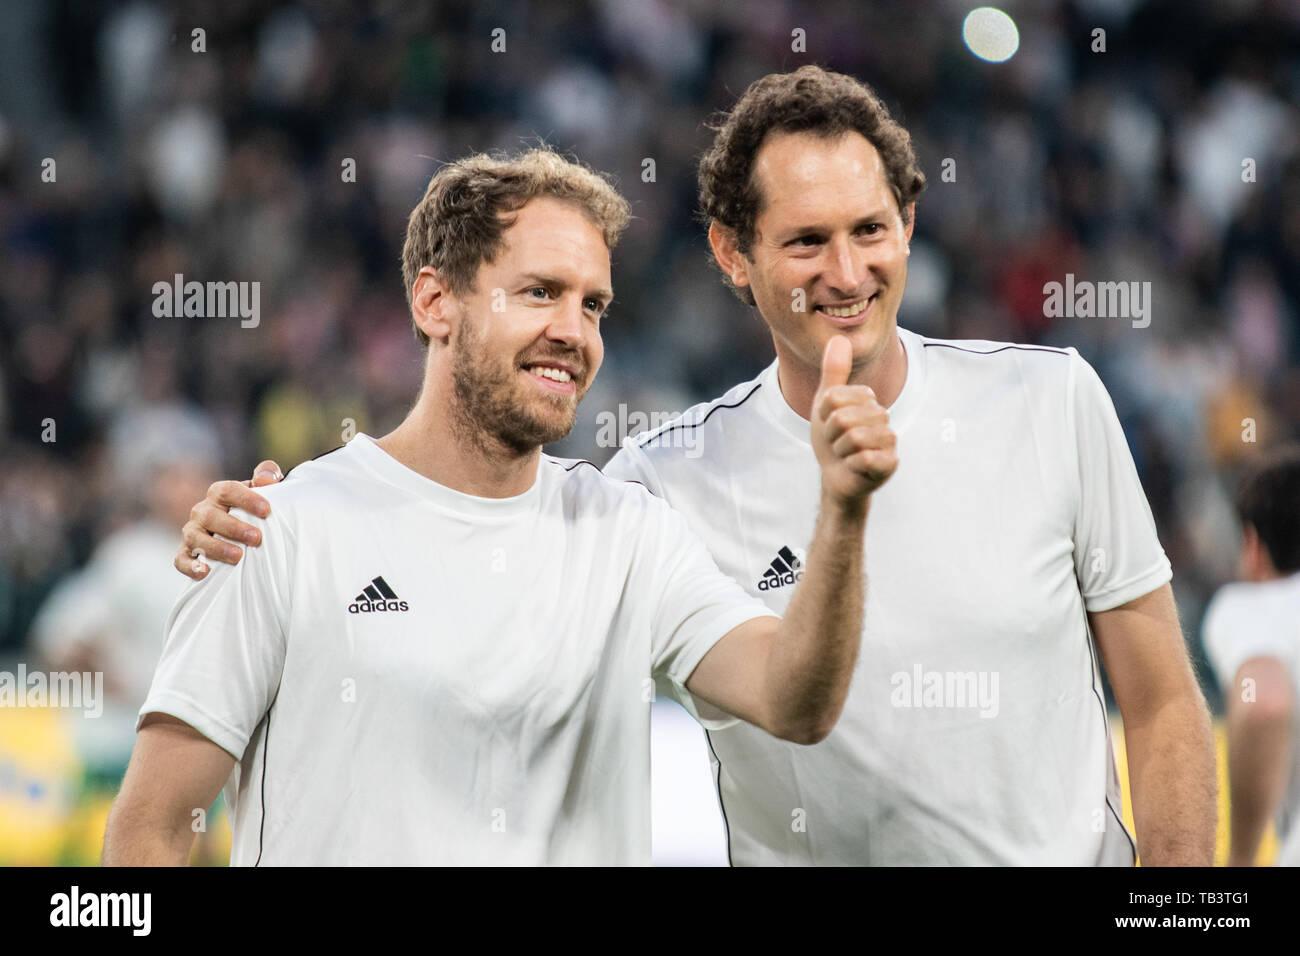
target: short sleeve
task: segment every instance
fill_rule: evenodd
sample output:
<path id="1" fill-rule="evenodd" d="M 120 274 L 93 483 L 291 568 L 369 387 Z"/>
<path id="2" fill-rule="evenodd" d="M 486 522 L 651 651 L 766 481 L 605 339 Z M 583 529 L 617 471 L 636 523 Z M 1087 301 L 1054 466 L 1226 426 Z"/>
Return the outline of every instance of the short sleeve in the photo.
<path id="1" fill-rule="evenodd" d="M 736 581 L 721 572 L 704 544 L 688 527 L 683 517 L 663 502 L 652 497 L 646 520 L 654 525 L 651 561 L 660 571 L 652 593 L 655 604 L 651 624 L 652 672 L 659 690 L 679 703 L 707 729 L 722 729 L 738 719 L 694 697 L 684 686 L 695 668 L 717 641 L 738 625 L 759 617 L 776 617 L 765 604 L 748 594 Z"/>
<path id="2" fill-rule="evenodd" d="M 1289 605 L 1279 605 L 1257 587 L 1247 583 L 1227 584 L 1216 593 L 1205 613 L 1203 633 L 1207 655 L 1223 689 L 1234 682 L 1242 665 L 1249 660 L 1261 657 L 1278 658 L 1290 669 L 1293 664 L 1297 639 L 1300 635 L 1300 622 L 1287 612 Z"/>
<path id="3" fill-rule="evenodd" d="M 265 521 L 238 510 L 231 513 L 262 531 L 262 545 L 246 548 L 237 566 L 213 562 L 207 578 L 189 585 L 168 617 L 165 643 L 148 696 L 138 715 L 137 726 L 149 712 L 165 713 L 184 721 L 238 759 L 270 706 L 280 682 L 286 652 L 290 593 L 289 559 L 293 544 L 290 529 L 275 509 Z"/>
<path id="4" fill-rule="evenodd" d="M 1079 485 L 1074 537 L 1076 574 L 1087 612 L 1108 611 L 1153 591 L 1172 578 L 1171 566 L 1159 542 L 1153 517 L 1113 403 L 1095 370 L 1071 349 L 1068 414 L 1074 432 Z"/>

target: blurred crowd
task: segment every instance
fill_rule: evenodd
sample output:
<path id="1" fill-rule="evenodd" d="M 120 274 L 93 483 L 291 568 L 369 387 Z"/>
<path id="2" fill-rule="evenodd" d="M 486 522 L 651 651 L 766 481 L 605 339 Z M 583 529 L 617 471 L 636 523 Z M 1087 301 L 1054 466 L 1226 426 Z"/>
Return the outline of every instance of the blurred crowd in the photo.
<path id="1" fill-rule="evenodd" d="M 604 462 L 615 449 L 597 442 L 602 411 L 674 412 L 756 374 L 773 355 L 763 322 L 732 297 L 711 265 L 695 210 L 694 163 L 711 136 L 704 122 L 762 74 L 815 61 L 871 82 L 911 131 L 930 185 L 920 200 L 901 324 L 927 335 L 1077 346 L 1112 392 L 1175 572 L 1174 588 L 1195 650 L 1203 602 L 1235 569 L 1238 532 L 1229 497 L 1243 461 L 1300 432 L 1300 10 L 1284 0 L 1049 0 L 1006 5 L 1019 25 L 1021 49 L 1008 64 L 981 63 L 962 45 L 961 20 L 974 3 L 830 0 L 610 0 L 273 5 L 241 0 L 101 4 L 85 0 L 8 0 L 0 18 L 0 659 L 69 659 L 143 600 L 168 605 L 182 581 L 169 565 L 177 528 L 211 479 L 247 475 L 266 456 L 289 468 L 364 431 L 378 436 L 404 416 L 423 369 L 401 288 L 399 257 L 406 219 L 440 160 L 544 140 L 615 176 L 636 217 L 615 258 L 616 303 L 604 325 L 608 358 L 571 438 L 552 451 Z M 1045 319 L 1043 285 L 1069 274 L 1098 281 L 1151 281 L 1153 308 L 1147 329 L 1120 319 Z M 260 283 L 260 319 L 158 317 L 153 285 L 184 280 Z M 792 50 L 793 30 L 804 30 L 806 53 Z"/>

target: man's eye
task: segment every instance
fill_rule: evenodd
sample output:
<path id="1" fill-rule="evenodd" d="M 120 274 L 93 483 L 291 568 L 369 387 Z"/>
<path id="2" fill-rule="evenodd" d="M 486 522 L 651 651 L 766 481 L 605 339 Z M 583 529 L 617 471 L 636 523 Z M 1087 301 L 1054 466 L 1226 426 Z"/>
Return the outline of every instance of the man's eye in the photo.
<path id="1" fill-rule="evenodd" d="M 584 306 L 589 311 L 597 313 L 599 315 L 603 315 L 603 308 L 600 300 L 592 299 L 587 299 Z"/>
<path id="2" fill-rule="evenodd" d="M 795 240 L 795 244 L 804 247 L 810 247 L 821 243 L 820 238 L 814 235 L 807 235 L 799 237 Z"/>
<path id="3" fill-rule="evenodd" d="M 859 227 L 859 231 L 866 233 L 868 235 L 877 235 L 884 229 L 881 223 L 869 223 Z"/>
<path id="4" fill-rule="evenodd" d="M 544 287 L 538 286 L 526 290 L 526 294 L 531 296 L 533 293 L 540 292 L 543 298 L 549 298 L 550 292 Z"/>

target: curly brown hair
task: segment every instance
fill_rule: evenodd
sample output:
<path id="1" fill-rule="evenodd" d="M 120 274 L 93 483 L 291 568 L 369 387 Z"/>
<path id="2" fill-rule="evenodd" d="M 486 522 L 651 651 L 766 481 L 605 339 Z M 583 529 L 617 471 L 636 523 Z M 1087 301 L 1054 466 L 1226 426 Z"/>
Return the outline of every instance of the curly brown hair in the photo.
<path id="1" fill-rule="evenodd" d="M 905 225 L 909 219 L 908 208 L 925 188 L 926 179 L 917 162 L 909 133 L 895 120 L 872 88 L 850 76 L 808 64 L 790 73 L 769 74 L 751 84 L 729 113 L 724 113 L 708 127 L 716 132 L 713 144 L 702 156 L 698 170 L 698 192 L 701 217 L 706 225 L 716 221 L 734 233 L 739 251 L 748 256 L 752 248 L 756 218 L 762 207 L 762 197 L 752 175 L 755 158 L 766 137 L 773 132 L 809 132 L 829 138 L 854 130 L 871 142 L 880 154 Z M 743 302 L 755 304 L 748 287 L 737 288 L 726 279 Z"/>
<path id="2" fill-rule="evenodd" d="M 516 154 L 475 154 L 446 165 L 433 176 L 422 199 L 410 215 L 402 255 L 402 269 L 408 305 L 412 304 L 413 286 L 421 268 L 431 266 L 455 293 L 472 292 L 481 263 L 491 263 L 504 246 L 504 232 L 515 222 L 511 215 L 533 198 L 547 196 L 575 204 L 602 232 L 606 245 L 612 252 L 630 219 L 630 206 L 609 181 L 585 165 L 542 146 Z M 416 326 L 415 335 L 426 348 L 430 339 Z"/>

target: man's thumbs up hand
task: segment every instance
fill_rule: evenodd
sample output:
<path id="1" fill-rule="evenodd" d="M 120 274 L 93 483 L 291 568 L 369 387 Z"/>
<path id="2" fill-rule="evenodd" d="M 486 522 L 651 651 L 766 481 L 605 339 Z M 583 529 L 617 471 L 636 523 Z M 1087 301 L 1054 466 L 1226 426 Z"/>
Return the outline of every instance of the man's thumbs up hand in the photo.
<path id="1" fill-rule="evenodd" d="M 843 506 L 859 506 L 892 475 L 897 466 L 896 437 L 889 425 L 888 411 L 878 403 L 871 387 L 848 384 L 852 363 L 852 347 L 846 336 L 836 335 L 828 341 L 823 356 L 821 378 L 813 403 L 811 425 L 812 443 L 821 469 L 823 490 Z"/>

